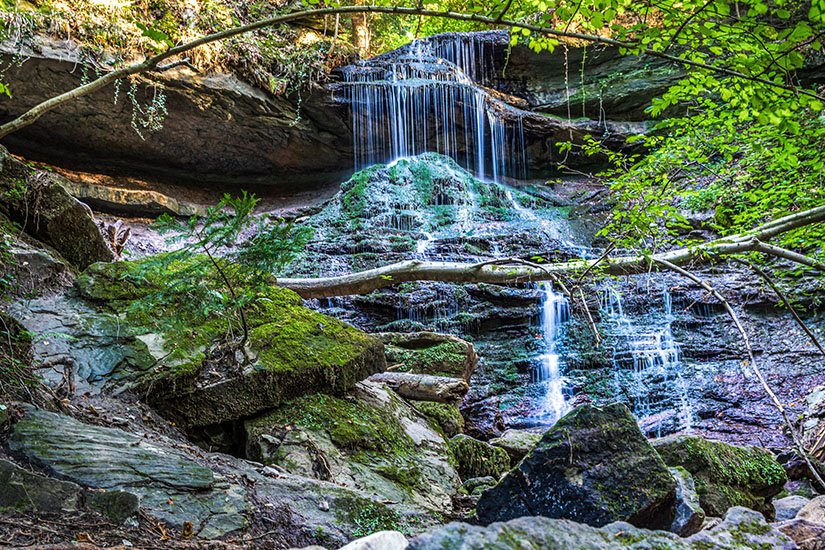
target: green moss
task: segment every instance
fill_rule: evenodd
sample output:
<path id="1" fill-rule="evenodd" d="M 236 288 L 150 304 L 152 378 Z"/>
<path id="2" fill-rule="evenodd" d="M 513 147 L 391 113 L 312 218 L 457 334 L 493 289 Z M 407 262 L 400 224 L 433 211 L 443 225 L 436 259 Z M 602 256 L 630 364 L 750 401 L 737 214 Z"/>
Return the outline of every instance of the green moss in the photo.
<path id="1" fill-rule="evenodd" d="M 405 372 L 414 372 L 452 377 L 462 377 L 465 364 L 467 360 L 467 347 L 460 342 L 452 341 L 444 341 L 433 346 L 416 349 L 408 349 L 391 345 L 387 346 L 385 353 L 390 364 L 404 364 L 398 370 Z"/>
<path id="2" fill-rule="evenodd" d="M 459 476 L 464 480 L 479 477 L 491 476 L 497 479 L 509 470 L 510 462 L 509 454 L 503 449 L 491 446 L 487 443 L 459 433 L 450 440 L 450 448 L 457 461 Z"/>
<path id="3" fill-rule="evenodd" d="M 285 426 L 296 425 L 307 429 L 325 432 L 336 446 L 349 451 L 367 453 L 384 453 L 389 455 L 410 454 L 415 450 L 415 444 L 403 431 L 394 419 L 358 401 L 352 401 L 323 394 L 315 394 L 296 399 L 268 415 L 248 424 L 248 433 L 253 437 L 269 430 L 274 426 Z"/>
<path id="4" fill-rule="evenodd" d="M 454 405 L 442 403 L 424 402 L 414 403 L 415 408 L 428 417 L 433 421 L 437 430 L 448 438 L 463 432 L 464 426 L 464 419 L 458 410 Z"/>
<path id="5" fill-rule="evenodd" d="M 739 447 L 694 436 L 679 436 L 663 439 L 654 445 L 668 466 L 682 466 L 693 475 L 702 506 L 709 515 L 723 516 L 728 508 L 735 506 L 744 506 L 770 514 L 769 498 L 781 491 L 787 479 L 785 471 L 769 452 L 753 447 Z"/>

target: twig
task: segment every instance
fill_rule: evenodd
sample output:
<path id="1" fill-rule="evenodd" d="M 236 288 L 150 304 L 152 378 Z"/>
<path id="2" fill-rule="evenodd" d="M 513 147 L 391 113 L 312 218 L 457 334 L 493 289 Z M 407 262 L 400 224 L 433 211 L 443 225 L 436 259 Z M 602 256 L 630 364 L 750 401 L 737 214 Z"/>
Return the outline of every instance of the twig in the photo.
<path id="1" fill-rule="evenodd" d="M 790 312 L 796 322 L 820 351 L 825 356 L 825 350 L 816 337 L 808 328 L 798 315 L 788 298 L 784 295 L 775 283 L 763 270 L 752 263 L 739 258 L 733 257 L 731 259 L 750 268 L 766 282 L 785 305 Z"/>
<path id="2" fill-rule="evenodd" d="M 802 442 L 788 416 L 785 408 L 768 384 L 758 367 L 748 336 L 741 323 L 738 316 L 728 301 L 713 287 L 706 281 L 700 279 L 686 270 L 665 260 L 654 258 L 655 261 L 671 270 L 684 276 L 696 283 L 709 292 L 722 304 L 733 321 L 743 340 L 752 368 L 764 390 L 780 413 L 796 447 L 818 484 L 825 490 L 825 483 L 811 462 Z"/>

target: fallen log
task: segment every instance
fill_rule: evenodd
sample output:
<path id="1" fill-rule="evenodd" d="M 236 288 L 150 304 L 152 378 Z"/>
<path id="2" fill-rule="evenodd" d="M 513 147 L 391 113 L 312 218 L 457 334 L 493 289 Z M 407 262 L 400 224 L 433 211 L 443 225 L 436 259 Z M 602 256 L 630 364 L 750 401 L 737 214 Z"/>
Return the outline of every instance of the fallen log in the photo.
<path id="1" fill-rule="evenodd" d="M 374 290 L 405 282 L 426 280 L 456 283 L 481 283 L 504 284 L 554 281 L 562 277 L 582 274 L 597 268 L 602 274 L 625 275 L 645 273 L 663 261 L 677 266 L 713 263 L 728 256 L 751 252 L 759 252 L 784 258 L 825 272 L 825 266 L 815 260 L 793 251 L 770 245 L 765 242 L 776 236 L 796 229 L 825 221 L 825 205 L 779 218 L 749 231 L 684 248 L 649 255 L 623 256 L 607 256 L 597 259 L 581 259 L 563 262 L 535 264 L 518 258 L 500 259 L 477 263 L 442 262 L 408 260 L 356 273 L 320 278 L 278 278 L 276 284 L 294 291 L 306 299 L 369 293 Z"/>
<path id="2" fill-rule="evenodd" d="M 427 401 L 441 403 L 459 403 L 469 390 L 469 386 L 462 378 L 450 378 L 430 375 L 398 372 L 385 372 L 370 376 L 369 380 L 380 383 L 392 389 L 402 397 L 416 401 Z"/>

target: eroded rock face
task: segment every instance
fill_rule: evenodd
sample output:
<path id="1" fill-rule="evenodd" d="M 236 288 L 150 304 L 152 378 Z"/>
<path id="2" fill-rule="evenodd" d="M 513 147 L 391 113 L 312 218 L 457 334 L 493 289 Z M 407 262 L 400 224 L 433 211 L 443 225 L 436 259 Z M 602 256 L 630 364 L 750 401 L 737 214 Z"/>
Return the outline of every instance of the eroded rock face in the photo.
<path id="1" fill-rule="evenodd" d="M 5 148 L 0 145 L 0 213 L 19 224 L 27 234 L 53 247 L 70 263 L 82 269 L 95 262 L 106 262 L 114 259 L 114 255 L 101 234 L 88 207 L 74 199 L 60 184 L 61 178 L 52 174 L 34 170 L 11 156 Z"/>
<path id="2" fill-rule="evenodd" d="M 761 512 L 769 519 L 773 519 L 774 510 L 770 499 L 782 490 L 787 478 L 784 470 L 769 451 L 753 447 L 739 447 L 695 436 L 679 435 L 656 440 L 653 445 L 667 465 L 684 467 L 693 476 L 702 507 L 708 515 L 720 517 L 732 506 L 746 506 Z"/>
<path id="3" fill-rule="evenodd" d="M 429 550 L 435 548 L 460 548 L 464 550 L 497 550 L 507 548 L 544 548 L 562 550 L 611 550 L 665 548 L 669 550 L 761 550 L 769 548 L 773 550 L 796 550 L 796 546 L 790 538 L 768 525 L 760 514 L 744 508 L 732 508 L 719 525 L 683 539 L 671 533 L 641 529 L 624 522 L 612 523 L 601 528 L 597 528 L 567 520 L 542 517 L 523 517 L 503 523 L 494 523 L 486 527 L 475 526 L 462 523 L 452 523 L 433 532 L 417 537 L 410 542 L 409 550 Z"/>
<path id="4" fill-rule="evenodd" d="M 156 77 L 163 85 L 168 113 L 161 130 L 142 139 L 131 127 L 131 102 L 122 100 L 113 105 L 113 91 L 111 87 L 67 103 L 49 113 L 32 125 L 3 139 L 15 152 L 51 163 L 79 170 L 105 165 L 110 173 L 161 175 L 169 180 L 203 184 L 224 185 L 229 182 L 235 185 L 269 184 L 283 186 L 340 180 L 352 169 L 351 131 L 346 109 L 335 105 L 329 92 L 317 85 L 303 95 L 299 111 L 296 97 L 274 96 L 227 74 L 196 74 L 187 69 L 160 72 Z M 15 89 L 14 97 L 0 104 L 0 118 L 5 120 L 44 100 L 80 85 L 83 60 L 63 43 L 39 37 L 34 45 L 24 51 L 28 61 L 18 66 L 15 62 L 5 76 Z M 8 60 L 20 44 L 4 43 L 0 49 L 4 60 Z M 137 97 L 152 97 L 153 89 L 138 86 Z"/>
<path id="5" fill-rule="evenodd" d="M 457 493 L 460 483 L 446 442 L 427 420 L 391 391 L 373 382 L 360 382 L 350 396 L 343 398 L 317 394 L 298 399 L 260 418 L 246 423 L 246 453 L 249 458 L 280 467 L 291 473 L 381 495 L 385 499 L 448 513 L 452 510 L 452 497 Z"/>
<path id="6" fill-rule="evenodd" d="M 665 465 L 642 434 L 635 420 L 623 404 L 613 404 L 602 408 L 587 405 L 579 407 L 558 421 L 542 438 L 538 445 L 497 486 L 483 494 L 476 509 L 479 520 L 484 524 L 530 515 L 567 519 L 595 526 L 602 526 L 614 521 L 627 521 L 636 525 L 664 528 L 671 524 L 670 507 L 675 497 L 676 483 Z"/>

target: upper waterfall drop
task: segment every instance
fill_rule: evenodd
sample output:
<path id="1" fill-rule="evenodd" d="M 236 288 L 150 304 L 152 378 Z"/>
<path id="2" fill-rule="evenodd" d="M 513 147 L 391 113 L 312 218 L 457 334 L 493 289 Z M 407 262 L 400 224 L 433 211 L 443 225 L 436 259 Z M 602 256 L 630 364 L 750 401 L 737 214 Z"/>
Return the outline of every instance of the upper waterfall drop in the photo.
<path id="1" fill-rule="evenodd" d="M 359 170 L 377 163 L 385 163 L 427 152 L 437 152 L 451 157 L 482 179 L 489 178 L 499 183 L 506 178 L 524 179 L 527 175 L 524 135 L 521 112 L 494 97 L 478 85 L 479 80 L 489 80 L 495 72 L 490 56 L 485 55 L 485 42 L 472 36 L 449 36 L 434 41 L 416 40 L 400 50 L 372 58 L 342 69 L 344 97 L 351 107 L 355 169 Z"/>

